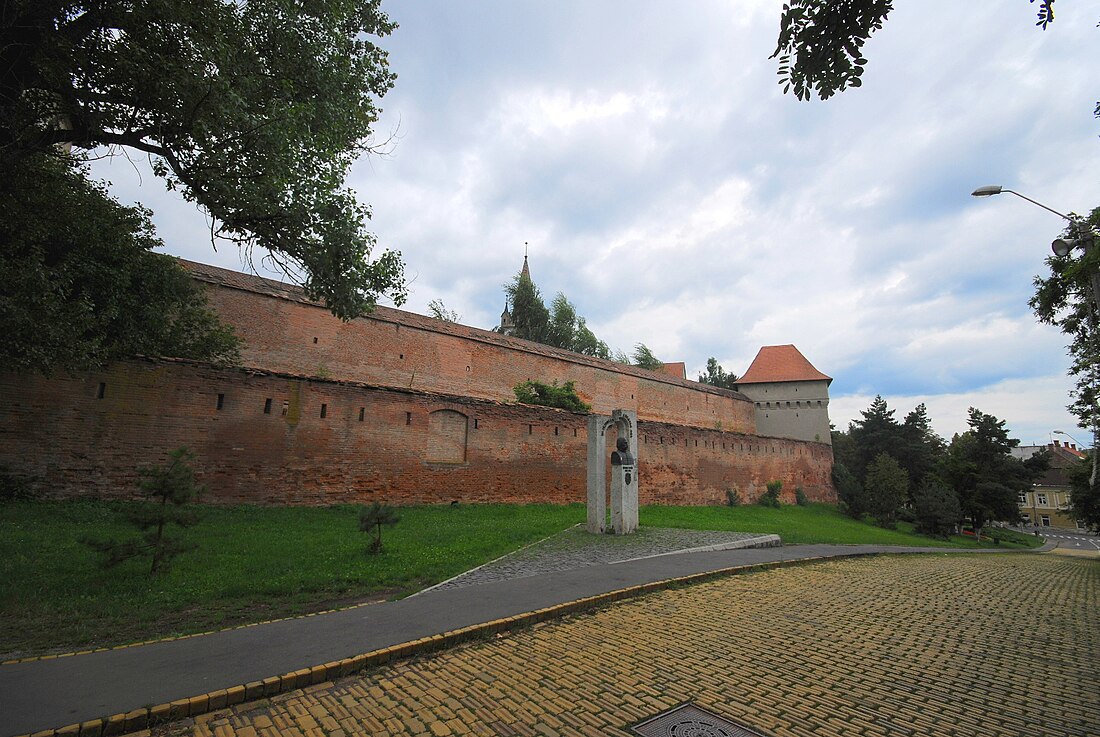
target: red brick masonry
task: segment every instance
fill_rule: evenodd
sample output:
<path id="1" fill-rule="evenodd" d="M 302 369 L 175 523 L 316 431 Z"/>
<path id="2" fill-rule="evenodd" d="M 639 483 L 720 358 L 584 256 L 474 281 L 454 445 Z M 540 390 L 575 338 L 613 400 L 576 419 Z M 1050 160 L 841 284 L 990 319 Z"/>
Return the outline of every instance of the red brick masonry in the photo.
<path id="1" fill-rule="evenodd" d="M 618 407 L 638 412 L 641 503 L 715 504 L 723 502 L 729 487 L 753 499 L 771 479 L 783 480 L 787 497 L 800 485 L 812 500 L 836 500 L 830 480 L 832 453 L 828 444 L 756 437 L 753 405 L 742 394 L 387 308 L 345 324 L 305 298 L 298 288 L 185 261 L 185 266 L 206 285 L 213 305 L 245 341 L 242 369 L 222 369 L 183 360 L 134 360 L 78 376 L 0 376 L 0 465 L 31 478 L 39 491 L 50 496 L 130 497 L 136 492 L 137 467 L 160 462 L 173 447 L 189 446 L 212 503 L 325 504 L 379 500 L 397 504 L 464 502 L 583 502 L 585 497 L 586 416 L 514 403 L 513 385 L 528 379 L 574 381 L 580 395 L 603 415 Z"/>
<path id="2" fill-rule="evenodd" d="M 159 360 L 118 363 L 105 372 L 72 377 L 0 377 L 0 463 L 35 479 L 35 486 L 47 496 L 133 497 L 139 466 L 161 462 L 169 450 L 185 444 L 197 454 L 196 466 L 209 491 L 204 501 L 215 503 L 322 504 L 379 501 L 402 504 L 461 502 L 583 502 L 585 495 L 586 424 L 584 415 L 552 409 L 435 394 Z M 831 449 L 825 445 L 643 421 L 639 423 L 640 489 L 642 503 L 714 504 L 724 501 L 726 488 L 737 487 L 743 496 L 754 497 L 770 479 L 783 479 L 787 495 L 800 483 L 812 499 L 831 500 Z"/>

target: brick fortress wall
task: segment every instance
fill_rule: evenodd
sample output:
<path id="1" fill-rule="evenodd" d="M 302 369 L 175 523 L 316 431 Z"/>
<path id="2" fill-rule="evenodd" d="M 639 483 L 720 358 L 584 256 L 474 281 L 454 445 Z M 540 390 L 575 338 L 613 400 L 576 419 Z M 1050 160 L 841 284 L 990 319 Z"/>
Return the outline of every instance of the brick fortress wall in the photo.
<path id="1" fill-rule="evenodd" d="M 0 409 L 0 464 L 32 477 L 39 492 L 51 497 L 92 496 L 127 499 L 136 493 L 137 467 L 161 462 L 169 450 L 184 444 L 196 452 L 196 471 L 210 490 L 204 500 L 213 503 L 322 504 L 382 501 L 398 504 L 463 502 L 560 503 L 585 501 L 586 417 L 565 411 L 406 390 L 383 389 L 346 382 L 308 380 L 292 376 L 223 369 L 177 361 L 135 361 L 116 364 L 104 372 L 54 378 L 2 376 L 0 390 L 9 399 Z M 724 501 L 726 488 L 735 487 L 751 499 L 769 479 L 783 479 L 787 495 L 800 483 L 814 500 L 832 500 L 830 448 L 823 445 L 651 422 L 639 422 L 641 503 L 714 504 Z"/>
<path id="2" fill-rule="evenodd" d="M 185 445 L 196 453 L 195 467 L 210 490 L 205 501 L 217 503 L 321 504 L 381 501 L 397 504 L 463 502 L 560 503 L 585 501 L 586 416 L 559 410 L 515 404 L 511 387 L 525 379 L 575 381 L 579 394 L 603 415 L 617 407 L 639 413 L 640 503 L 711 504 L 725 501 L 725 489 L 734 487 L 751 500 L 769 480 L 783 479 L 787 496 L 799 485 L 815 500 L 836 501 L 830 479 L 832 452 L 827 444 L 755 436 L 754 405 L 740 394 L 387 308 L 344 324 L 295 288 L 206 266 L 184 263 L 206 285 L 212 303 L 245 341 L 242 369 L 222 369 L 187 361 L 141 360 L 118 363 L 100 372 L 53 378 L 0 375 L 0 465 L 32 478 L 38 491 L 48 496 L 130 497 L 136 492 L 137 467 L 161 462 L 170 450 Z"/>
<path id="3" fill-rule="evenodd" d="M 343 323 L 322 306 L 305 300 L 300 290 L 271 281 L 185 261 L 195 276 L 206 283 L 209 301 L 244 341 L 242 364 L 262 370 L 514 403 L 513 386 L 531 378 L 544 383 L 574 381 L 578 394 L 599 414 L 610 414 L 612 409 L 635 409 L 640 420 L 652 420 L 754 434 L 755 412 L 752 402 L 738 393 L 482 330 L 383 307 L 366 317 Z"/>

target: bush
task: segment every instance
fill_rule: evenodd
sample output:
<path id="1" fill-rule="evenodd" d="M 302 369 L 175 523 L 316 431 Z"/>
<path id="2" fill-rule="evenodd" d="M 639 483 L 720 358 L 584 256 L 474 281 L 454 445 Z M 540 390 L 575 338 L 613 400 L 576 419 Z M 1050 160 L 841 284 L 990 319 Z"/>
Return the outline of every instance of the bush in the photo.
<path id="1" fill-rule="evenodd" d="M 726 490 L 726 502 L 727 506 L 734 507 L 740 506 L 742 503 L 742 499 L 739 493 L 736 489 L 731 488 Z"/>
<path id="2" fill-rule="evenodd" d="M 580 413 L 587 413 L 591 411 L 591 406 L 583 402 L 576 393 L 573 381 L 568 381 L 559 386 L 556 380 L 550 386 L 537 381 L 529 380 L 516 385 L 513 390 L 517 400 L 522 403 L 552 407 Z"/>
<path id="3" fill-rule="evenodd" d="M 782 481 L 776 480 L 767 483 L 765 492 L 758 498 L 757 503 L 762 506 L 780 509 L 781 503 L 779 496 L 783 485 Z"/>
<path id="4" fill-rule="evenodd" d="M 796 504 L 803 507 L 808 506 L 809 500 L 801 486 L 797 486 L 795 490 L 795 496 Z"/>

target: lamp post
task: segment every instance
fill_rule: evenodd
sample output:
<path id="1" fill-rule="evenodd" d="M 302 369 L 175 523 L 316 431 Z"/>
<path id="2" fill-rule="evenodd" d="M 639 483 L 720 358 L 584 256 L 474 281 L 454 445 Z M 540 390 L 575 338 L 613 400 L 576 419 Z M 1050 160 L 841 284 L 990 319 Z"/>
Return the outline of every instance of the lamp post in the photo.
<path id="1" fill-rule="evenodd" d="M 1051 208 L 1018 192 L 1003 187 L 999 185 L 987 185 L 976 189 L 972 192 L 972 196 L 979 197 L 986 197 L 1004 193 L 1009 193 L 1017 196 L 1068 221 L 1073 227 L 1076 236 L 1068 239 L 1062 238 L 1055 239 L 1052 243 L 1052 250 L 1058 257 L 1065 257 L 1075 248 L 1081 248 L 1087 258 L 1091 252 L 1094 241 L 1099 235 L 1082 219 L 1069 216 Z M 1100 311 L 1100 271 L 1094 271 L 1090 276 L 1090 280 L 1095 310 Z"/>
<path id="2" fill-rule="evenodd" d="M 974 197 L 987 197 L 1003 193 L 1009 193 L 1017 196 L 1068 221 L 1071 225 L 1072 238 L 1057 238 L 1052 243 L 1052 251 L 1059 257 L 1067 257 L 1074 248 L 1081 248 L 1087 260 L 1096 239 L 1100 239 L 1100 235 L 1082 219 L 1069 216 L 1051 208 L 1018 192 L 996 185 L 987 185 L 978 188 L 971 193 Z M 1097 326 L 1097 314 L 1100 310 L 1100 270 L 1095 269 L 1089 275 L 1094 309 L 1089 314 L 1090 329 L 1095 337 L 1100 333 Z M 1092 408 L 1093 426 L 1092 471 L 1089 485 L 1095 489 L 1098 473 L 1098 454 L 1097 441 L 1100 436 L 1100 425 L 1095 407 Z M 1098 383 L 1095 371 L 1094 367 L 1093 381 L 1094 385 Z M 1067 434 L 1060 431 L 1054 431 L 1059 434 Z"/>

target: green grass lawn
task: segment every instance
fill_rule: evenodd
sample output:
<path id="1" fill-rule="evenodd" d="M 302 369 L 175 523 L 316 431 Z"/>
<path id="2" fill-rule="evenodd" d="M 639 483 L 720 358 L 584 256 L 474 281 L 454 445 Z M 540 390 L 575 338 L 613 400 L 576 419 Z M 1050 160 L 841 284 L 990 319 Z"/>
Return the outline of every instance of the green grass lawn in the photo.
<path id="1" fill-rule="evenodd" d="M 200 507 L 201 522 L 183 534 L 199 547 L 179 557 L 167 573 L 150 578 L 147 560 L 127 562 L 110 571 L 100 568 L 97 554 L 79 541 L 83 538 L 133 535 L 123 521 L 126 503 L 86 501 L 61 502 L 8 502 L 0 504 L 0 659 L 50 652 L 105 646 L 202 631 L 316 611 L 366 600 L 399 596 L 443 580 L 584 520 L 583 505 L 472 505 L 401 508 L 399 525 L 384 530 L 384 552 L 367 556 L 369 536 L 359 532 L 357 507 Z M 886 531 L 842 516 L 831 505 L 787 506 L 777 510 L 747 504 L 740 507 L 643 507 L 641 525 L 777 533 L 789 544 L 821 542 L 977 547 L 972 537 L 937 542 L 905 531 Z"/>
<path id="2" fill-rule="evenodd" d="M 651 506 L 643 507 L 640 512 L 640 525 L 707 530 L 723 530 L 780 534 L 785 544 L 831 543 L 838 544 L 869 544 L 965 548 L 998 547 L 995 543 L 984 540 L 980 543 L 971 536 L 953 536 L 947 541 L 914 534 L 912 524 L 900 522 L 897 530 L 889 530 L 852 519 L 840 513 L 834 505 L 813 504 L 803 507 L 788 505 L 775 509 L 752 504 L 734 507 L 673 507 Z M 999 547 L 1006 548 L 1028 548 L 1041 546 L 1041 539 L 1001 529 L 1008 539 Z"/>
<path id="3" fill-rule="evenodd" d="M 0 655 L 4 658 L 61 649 L 96 647 L 197 632 L 331 608 L 375 597 L 391 597 L 418 590 L 566 528 L 586 518 L 583 505 L 472 505 L 402 508 L 400 524 L 383 530 L 384 551 L 377 555 L 366 555 L 369 535 L 359 532 L 357 507 L 199 507 L 202 521 L 183 534 L 199 548 L 179 557 L 165 575 L 148 576 L 148 560 L 127 562 L 109 571 L 98 566 L 98 554 L 78 541 L 88 535 L 103 537 L 132 535 L 123 521 L 124 503 L 68 501 L 0 503 Z"/>

